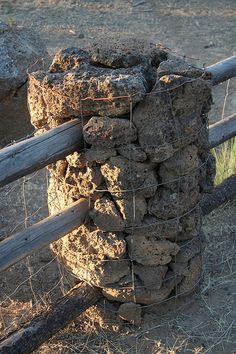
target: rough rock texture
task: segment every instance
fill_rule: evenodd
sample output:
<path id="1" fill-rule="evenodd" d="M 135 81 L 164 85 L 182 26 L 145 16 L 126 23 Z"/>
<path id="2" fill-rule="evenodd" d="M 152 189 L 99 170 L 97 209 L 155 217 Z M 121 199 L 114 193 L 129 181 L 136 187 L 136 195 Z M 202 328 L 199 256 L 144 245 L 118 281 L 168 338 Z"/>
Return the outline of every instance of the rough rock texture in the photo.
<path id="1" fill-rule="evenodd" d="M 133 196 L 128 196 L 124 199 L 115 198 L 115 201 L 118 208 L 124 220 L 126 229 L 128 229 L 141 224 L 147 211 L 147 206 L 146 199 L 142 196 L 137 196 L 131 197 Z"/>
<path id="2" fill-rule="evenodd" d="M 107 68 L 100 68 L 85 64 L 70 71 L 52 73 L 40 71 L 31 74 L 29 78 L 31 90 L 29 92 L 28 99 L 32 123 L 39 129 L 46 124 L 52 127 L 60 123 L 62 119 L 69 118 L 72 116 L 83 116 L 88 117 L 94 115 L 116 117 L 129 112 L 130 108 L 130 103 L 129 96 L 132 96 L 133 105 L 139 102 L 147 91 L 147 84 L 142 67 L 137 67 L 129 69 L 120 69 L 114 70 Z M 115 98 L 123 95 L 124 99 Z M 110 100 L 105 99 L 109 97 Z"/>
<path id="3" fill-rule="evenodd" d="M 109 148 L 114 147 L 128 143 L 137 140 L 137 134 L 136 129 L 133 124 L 126 119 L 113 118 L 105 117 L 92 117 L 88 122 L 83 128 L 83 132 L 84 138 L 87 143 L 92 145 L 96 148 Z"/>
<path id="4" fill-rule="evenodd" d="M 133 303 L 134 302 L 127 303 L 121 304 L 118 311 L 118 315 L 124 320 L 129 322 L 137 326 L 141 324 L 141 305 Z"/>
<path id="5" fill-rule="evenodd" d="M 171 242 L 167 240 L 159 240 L 153 237 L 149 237 L 148 235 L 138 235 L 138 236 L 134 234 L 127 237 L 126 240 L 128 246 L 130 258 L 137 262 L 139 264 L 152 266 L 159 265 L 165 265 L 172 261 L 172 256 L 175 256 L 178 252 L 180 248 L 176 243 Z"/>
<path id="6" fill-rule="evenodd" d="M 95 225 L 104 231 L 123 231 L 125 227 L 125 223 L 122 217 L 119 213 L 114 203 L 108 198 L 107 197 L 103 197 L 103 198 L 97 200 L 94 204 L 93 210 L 90 212 L 90 216 L 92 219 Z"/>
<path id="7" fill-rule="evenodd" d="M 174 75 L 168 75 L 160 78 L 156 83 L 150 94 L 135 109 L 133 115 L 133 122 L 138 130 L 138 137 L 140 145 L 152 161 L 159 163 L 171 157 L 177 151 L 183 147 L 195 141 L 200 133 L 202 126 L 202 115 L 206 114 L 209 110 L 210 96 L 210 87 L 208 83 L 201 79 L 190 79 L 186 77 Z"/>
<path id="8" fill-rule="evenodd" d="M 203 191 L 210 190 L 214 173 L 209 173 L 214 164 L 208 149 L 206 122 L 211 102 L 211 90 L 207 79 L 209 75 L 202 70 L 191 66 L 184 61 L 173 57 L 161 47 L 134 40 L 129 43 L 124 41 L 104 43 L 97 42 L 91 48 L 79 49 L 73 48 L 61 51 L 55 57 L 49 71 L 33 73 L 30 78 L 29 101 L 33 124 L 40 129 L 46 124 L 49 128 L 75 117 L 82 121 L 85 146 L 85 150 L 70 155 L 64 160 L 50 165 L 49 206 L 51 213 L 84 196 L 90 199 L 91 211 L 84 225 L 54 243 L 52 249 L 61 259 L 65 266 L 77 277 L 102 288 L 107 309 L 111 307 L 112 316 L 117 318 L 117 323 L 123 320 L 139 326 L 146 305 L 158 304 L 173 297 L 191 292 L 199 282 L 201 274 L 201 211 L 199 205 Z M 97 309 L 98 317 L 105 318 L 105 308 L 101 311 Z"/>
<path id="9" fill-rule="evenodd" d="M 27 71 L 33 66 L 37 68 L 35 64 L 38 60 L 44 58 L 48 55 L 45 46 L 33 32 L 16 26 L 10 26 L 0 21 L 0 108 L 0 144 L 3 145 L 11 140 L 15 140 L 28 134 L 33 130 L 30 124 L 30 119 L 27 107 Z"/>
<path id="10" fill-rule="evenodd" d="M 101 172 L 105 179 L 108 191 L 114 196 L 121 197 L 135 193 L 136 196 L 141 196 L 150 197 L 154 195 L 156 191 L 157 187 L 157 178 L 154 166 L 151 164 L 134 162 L 120 156 L 109 158 L 105 164 L 101 166 Z"/>

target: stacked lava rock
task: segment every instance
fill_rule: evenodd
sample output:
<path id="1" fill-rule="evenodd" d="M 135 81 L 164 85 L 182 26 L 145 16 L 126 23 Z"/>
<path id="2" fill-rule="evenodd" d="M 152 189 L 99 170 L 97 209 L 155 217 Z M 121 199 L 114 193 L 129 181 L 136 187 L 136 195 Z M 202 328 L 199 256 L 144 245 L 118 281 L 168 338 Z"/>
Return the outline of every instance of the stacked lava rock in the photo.
<path id="1" fill-rule="evenodd" d="M 89 198 L 91 207 L 90 215 L 85 224 L 53 244 L 52 249 L 61 259 L 64 264 L 76 277 L 102 289 L 107 303 L 112 305 L 119 317 L 136 324 L 141 323 L 141 309 L 179 295 L 185 295 L 193 290 L 199 282 L 201 271 L 200 241 L 201 215 L 199 204 L 202 194 L 212 186 L 212 159 L 209 154 L 206 121 L 211 102 L 211 92 L 207 73 L 171 55 L 161 47 L 134 40 L 109 43 L 97 43 L 86 50 L 72 48 L 58 52 L 48 72 L 39 71 L 30 75 L 28 101 L 33 125 L 42 131 L 49 129 L 76 117 L 83 126 L 84 150 L 76 152 L 50 166 L 49 206 L 52 214 L 82 197 Z"/>

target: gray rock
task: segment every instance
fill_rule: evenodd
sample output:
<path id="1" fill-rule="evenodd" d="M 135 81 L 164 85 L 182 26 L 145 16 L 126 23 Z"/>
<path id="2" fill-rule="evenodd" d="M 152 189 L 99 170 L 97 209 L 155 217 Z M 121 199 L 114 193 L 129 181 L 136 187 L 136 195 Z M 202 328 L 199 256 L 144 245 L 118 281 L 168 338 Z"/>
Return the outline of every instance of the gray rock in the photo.
<path id="1" fill-rule="evenodd" d="M 33 128 L 30 123 L 30 118 L 27 106 L 27 82 L 28 70 L 31 66 L 38 67 L 36 64 L 41 58 L 45 58 L 48 54 L 45 46 L 44 45 L 33 31 L 14 26 L 9 26 L 2 22 L 0 22 L 0 101 L 0 144 L 4 145 L 13 140 L 16 140 L 25 136 L 33 131 Z"/>
<path id="2" fill-rule="evenodd" d="M 126 119 L 113 118 L 105 117 L 92 117 L 88 122 L 83 128 L 83 132 L 84 138 L 87 143 L 92 145 L 97 148 L 110 148 L 129 143 L 137 139 L 137 134 L 136 129 L 130 121 Z"/>
<path id="3" fill-rule="evenodd" d="M 160 179 L 161 185 L 165 187 L 170 189 L 175 192 L 181 191 L 186 192 L 198 187 L 199 181 L 199 177 L 200 171 L 201 161 L 198 155 L 198 148 L 194 145 L 189 145 L 176 153 L 172 157 L 161 163 L 158 172 Z"/>
<path id="4" fill-rule="evenodd" d="M 134 273 L 143 283 L 146 289 L 153 289 L 153 290 L 161 288 L 163 284 L 163 280 L 168 270 L 168 267 L 159 265 L 160 266 L 146 266 L 135 264 L 134 267 Z"/>
<path id="5" fill-rule="evenodd" d="M 172 256 L 174 256 L 179 252 L 179 246 L 175 243 L 168 240 L 159 240 L 154 237 L 150 237 L 146 234 L 138 234 L 138 235 L 134 233 L 125 238 L 128 245 L 128 251 L 131 258 L 140 264 L 147 266 L 154 266 L 165 265 L 172 261 Z"/>
<path id="6" fill-rule="evenodd" d="M 126 231 L 128 232 L 127 228 L 132 228 L 142 223 L 144 216 L 147 212 L 147 203 L 144 197 L 142 196 L 137 196 L 133 197 L 131 196 L 129 197 L 127 196 L 123 199 L 119 198 L 115 198 L 115 201 L 118 208 L 123 218 L 125 223 Z"/>
<path id="7" fill-rule="evenodd" d="M 123 146 L 117 147 L 117 152 L 122 156 L 128 159 L 139 162 L 144 162 L 147 158 L 147 157 L 146 153 L 142 150 L 140 146 L 133 144 L 128 144 Z"/>
<path id="8" fill-rule="evenodd" d="M 205 81 L 200 79 L 191 79 L 180 76 L 171 75 L 165 76 L 158 80 L 155 86 L 149 95 L 134 109 L 133 116 L 133 122 L 138 131 L 138 139 L 140 145 L 152 161 L 159 163 L 171 157 L 178 150 L 194 141 L 197 137 L 203 125 L 202 118 L 202 112 L 209 110 L 209 103 L 211 99 L 211 92 L 209 84 Z"/>
<path id="9" fill-rule="evenodd" d="M 195 67 L 183 60 L 178 58 L 172 58 L 165 61 L 162 61 L 159 66 L 157 70 L 157 74 L 159 78 L 160 78 L 165 75 L 176 75 L 185 76 L 191 78 L 197 78 L 201 77 L 205 79 L 209 79 L 211 78 L 211 74 L 207 72 L 200 68 Z"/>
<path id="10" fill-rule="evenodd" d="M 93 221 L 101 230 L 106 231 L 123 231 L 125 227 L 125 223 L 123 219 L 117 209 L 115 205 L 109 198 L 105 197 L 99 199 L 95 202 L 94 206 L 90 213 L 90 217 L 94 220 Z"/>
<path id="11" fill-rule="evenodd" d="M 112 116 L 114 117 L 130 113 L 130 101 L 129 97 L 132 97 L 132 103 L 134 107 L 143 97 L 147 90 L 147 84 L 141 67 L 114 70 L 106 68 L 99 68 L 84 64 L 77 68 L 69 71 L 52 73 L 41 71 L 31 73 L 29 77 L 29 91 L 28 100 L 31 117 L 33 125 L 39 128 L 52 118 L 60 124 L 62 120 L 73 116 L 84 117 L 96 115 L 103 116 Z"/>
<path id="12" fill-rule="evenodd" d="M 134 194 L 140 196 L 150 197 L 154 195 L 157 188 L 157 183 L 156 172 L 151 164 L 134 162 L 135 161 L 130 161 L 122 157 L 118 156 L 109 159 L 105 164 L 101 166 L 101 172 L 106 182 L 109 192 L 113 195 L 119 198 L 124 198 Z"/>
<path id="13" fill-rule="evenodd" d="M 167 53 L 162 45 L 158 45 L 142 40 L 135 38 L 119 38 L 118 40 L 113 38 L 108 38 L 93 43 L 92 46 L 87 49 L 89 53 L 91 58 L 91 62 L 96 65 L 106 66 L 112 68 L 119 68 L 123 67 L 126 68 L 134 66 L 141 65 L 148 66 L 148 65 L 157 67 L 160 62 L 167 59 Z"/>
<path id="14" fill-rule="evenodd" d="M 132 324 L 137 326 L 141 324 L 141 311 L 142 313 L 141 305 L 132 302 L 128 302 L 120 305 L 118 312 L 119 317 L 120 317 L 124 320 L 131 323 Z"/>
<path id="15" fill-rule="evenodd" d="M 14 26 L 8 26 L 1 22 L 0 39 L 0 55 L 1 59 L 0 64 L 0 100 L 9 95 L 10 92 L 14 92 L 27 81 L 27 71 L 38 59 L 42 59 L 48 55 L 45 47 L 36 34 L 30 30 Z"/>
<path id="16" fill-rule="evenodd" d="M 120 288 L 110 288 L 108 287 L 103 289 L 103 294 L 108 300 L 115 301 L 119 301 L 123 303 L 128 302 L 132 302 L 134 301 L 140 304 L 147 304 L 145 305 L 154 304 L 159 304 L 169 296 L 171 292 L 175 287 L 181 281 L 183 277 L 176 275 L 172 272 L 169 271 L 166 276 L 164 280 L 163 286 L 159 289 L 147 289 L 138 281 L 135 278 L 133 282 L 128 283 L 126 288 L 118 289 Z"/>
<path id="17" fill-rule="evenodd" d="M 114 148 L 99 148 L 93 147 L 87 150 L 86 149 L 85 156 L 87 161 L 90 162 L 105 163 L 107 159 L 108 159 L 117 155 L 116 149 Z"/>
<path id="18" fill-rule="evenodd" d="M 148 209 L 149 213 L 161 219 L 165 220 L 177 217 L 181 217 L 185 213 L 192 209 L 199 201 L 201 196 L 198 189 L 194 189 L 190 191 L 186 192 L 173 192 L 166 188 L 159 188 L 156 193 L 154 197 L 150 198 L 148 205 Z"/>

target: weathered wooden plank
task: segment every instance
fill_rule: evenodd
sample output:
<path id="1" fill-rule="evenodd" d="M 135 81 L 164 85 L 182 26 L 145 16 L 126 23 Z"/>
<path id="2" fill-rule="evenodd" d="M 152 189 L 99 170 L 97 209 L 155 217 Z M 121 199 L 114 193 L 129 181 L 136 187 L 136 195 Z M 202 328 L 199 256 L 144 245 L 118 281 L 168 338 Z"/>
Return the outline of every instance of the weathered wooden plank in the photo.
<path id="1" fill-rule="evenodd" d="M 213 85 L 216 85 L 236 76 L 236 56 L 231 56 L 233 57 L 228 58 L 217 63 L 207 67 L 206 70 L 212 74 L 212 77 L 211 81 Z"/>
<path id="2" fill-rule="evenodd" d="M 83 149 L 82 127 L 78 120 L 76 119 L 63 124 L 41 135 L 30 138 L 11 146 L 5 148 L 0 151 L 0 187 L 5 185 L 19 178 L 37 170 L 49 164 L 65 157 L 69 154 L 78 149 Z"/>
<path id="3" fill-rule="evenodd" d="M 44 313 L 31 321 L 28 325 L 13 333 L 7 338 L 0 343 L 0 354 L 30 354 L 60 330 L 81 314 L 88 308 L 96 303 L 101 297 L 101 291 L 88 285 L 85 283 L 81 283 L 73 288 L 70 292 Z"/>
<path id="4" fill-rule="evenodd" d="M 0 271 L 2 271 L 39 249 L 40 249 L 68 233 L 77 227 L 81 226 L 88 214 L 89 210 L 89 203 L 87 199 L 81 198 L 81 199 L 72 204 L 64 210 L 41 221 L 23 231 L 8 237 L 4 240 L 0 242 Z"/>
<path id="5" fill-rule="evenodd" d="M 210 126 L 209 133 L 209 138 L 210 148 L 213 148 L 217 146 L 235 136 L 236 136 L 236 114 L 234 114 Z"/>
<path id="6" fill-rule="evenodd" d="M 205 195 L 201 203 L 201 204 L 203 215 L 207 215 L 215 209 L 217 208 L 234 197 L 236 197 L 236 175 L 232 175 L 232 176 L 226 179 L 219 185 L 215 187 L 214 191 L 210 194 L 205 194 Z"/>

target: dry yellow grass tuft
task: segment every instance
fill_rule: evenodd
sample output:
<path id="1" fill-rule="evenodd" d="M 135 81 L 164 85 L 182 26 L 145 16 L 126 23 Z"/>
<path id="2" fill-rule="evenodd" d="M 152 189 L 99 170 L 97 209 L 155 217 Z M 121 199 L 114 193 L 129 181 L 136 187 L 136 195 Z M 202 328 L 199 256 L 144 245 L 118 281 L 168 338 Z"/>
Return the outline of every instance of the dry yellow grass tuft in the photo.
<path id="1" fill-rule="evenodd" d="M 233 138 L 216 148 L 212 150 L 212 152 L 216 160 L 216 170 L 215 185 L 219 184 L 225 179 L 236 173 L 236 138 Z"/>

